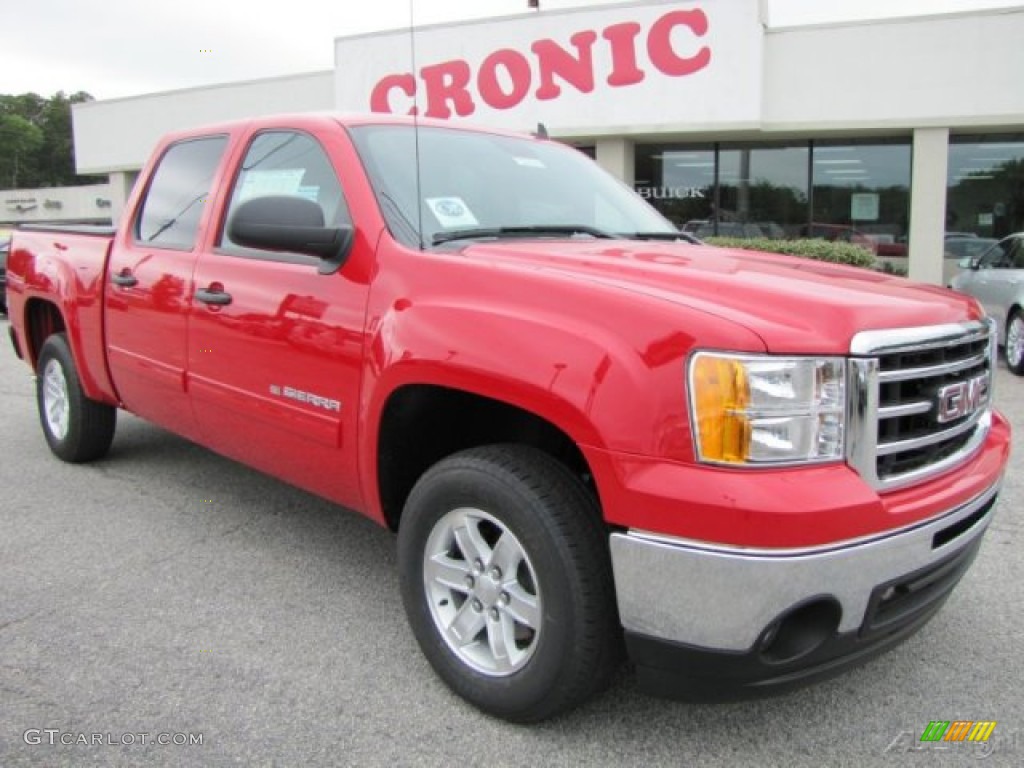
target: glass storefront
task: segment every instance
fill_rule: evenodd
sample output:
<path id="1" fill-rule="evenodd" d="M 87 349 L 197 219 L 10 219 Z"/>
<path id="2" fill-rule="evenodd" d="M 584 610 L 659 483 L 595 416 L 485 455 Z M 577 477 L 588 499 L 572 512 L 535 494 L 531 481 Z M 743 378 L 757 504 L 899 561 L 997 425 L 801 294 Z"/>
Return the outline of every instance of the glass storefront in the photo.
<path id="1" fill-rule="evenodd" d="M 906 257 L 909 222 L 911 167 L 911 147 L 907 140 L 889 142 L 869 141 L 843 142 L 813 142 L 813 219 L 805 234 L 854 242 L 870 248 L 880 257 Z"/>
<path id="2" fill-rule="evenodd" d="M 744 144 L 724 143 L 696 145 L 636 145 L 636 190 L 682 229 L 700 237 L 721 236 L 782 238 L 819 237 L 849 241 L 866 246 L 881 256 L 905 256 L 909 216 L 911 148 L 909 139 Z"/>
<path id="3" fill-rule="evenodd" d="M 946 226 L 948 238 L 963 235 L 997 239 L 1024 229 L 1024 134 L 982 136 L 951 136 L 948 161 Z"/>
<path id="4" fill-rule="evenodd" d="M 798 229 L 807 223 L 808 189 L 807 165 L 809 150 L 806 144 L 795 146 L 773 145 L 722 145 L 719 154 L 719 204 L 717 208 L 717 234 L 724 236 L 781 238 L 798 236 Z"/>

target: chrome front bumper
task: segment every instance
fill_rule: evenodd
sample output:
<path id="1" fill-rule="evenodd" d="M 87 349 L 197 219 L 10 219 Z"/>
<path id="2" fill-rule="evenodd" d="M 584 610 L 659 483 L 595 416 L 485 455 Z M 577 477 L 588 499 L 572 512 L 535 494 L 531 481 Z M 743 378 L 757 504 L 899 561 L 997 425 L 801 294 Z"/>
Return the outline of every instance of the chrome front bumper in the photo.
<path id="1" fill-rule="evenodd" d="M 712 545 L 633 530 L 611 535 L 611 554 L 621 621 L 626 633 L 714 651 L 749 652 L 769 641 L 780 618 L 799 610 L 800 606 L 817 601 L 839 609 L 833 634 L 863 632 L 872 612 L 883 602 L 900 597 L 900 590 L 916 589 L 931 568 L 941 572 L 943 562 L 975 545 L 988 526 L 999 487 L 999 481 L 973 500 L 940 517 L 902 530 L 825 547 L 783 550 L 757 550 Z M 945 597 L 960 576 L 958 572 L 943 593 L 936 598 Z"/>

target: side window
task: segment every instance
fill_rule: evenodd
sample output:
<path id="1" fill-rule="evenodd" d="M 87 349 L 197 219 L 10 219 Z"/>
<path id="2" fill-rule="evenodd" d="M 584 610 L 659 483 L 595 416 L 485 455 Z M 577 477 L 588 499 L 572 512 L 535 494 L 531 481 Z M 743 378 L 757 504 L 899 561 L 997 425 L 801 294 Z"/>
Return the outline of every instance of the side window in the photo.
<path id="1" fill-rule="evenodd" d="M 259 134 L 253 139 L 244 158 L 233 189 L 225 221 L 228 221 L 239 205 L 251 199 L 264 196 L 292 196 L 305 198 L 316 202 L 323 212 L 325 226 L 334 226 L 350 223 L 350 218 L 337 177 L 325 152 L 317 141 L 304 133 L 288 131 L 273 131 Z M 231 241 L 225 225 L 221 233 L 220 246 L 226 250 L 253 252 Z"/>
<path id="2" fill-rule="evenodd" d="M 1012 238 L 1007 238 L 992 246 L 987 250 L 980 260 L 980 268 L 997 268 L 1004 267 L 1010 262 L 1011 252 L 1014 246 L 1015 240 Z"/>
<path id="3" fill-rule="evenodd" d="M 1012 269 L 1019 270 L 1024 269 L 1024 239 L 1017 237 L 1014 239 L 1014 243 L 1011 255 L 1011 261 L 1008 266 Z"/>
<path id="4" fill-rule="evenodd" d="M 218 136 L 185 141 L 171 146 L 160 160 L 139 211 L 134 226 L 135 241 L 157 247 L 181 250 L 189 250 L 194 246 L 199 223 L 212 180 L 227 143 L 227 137 Z"/>

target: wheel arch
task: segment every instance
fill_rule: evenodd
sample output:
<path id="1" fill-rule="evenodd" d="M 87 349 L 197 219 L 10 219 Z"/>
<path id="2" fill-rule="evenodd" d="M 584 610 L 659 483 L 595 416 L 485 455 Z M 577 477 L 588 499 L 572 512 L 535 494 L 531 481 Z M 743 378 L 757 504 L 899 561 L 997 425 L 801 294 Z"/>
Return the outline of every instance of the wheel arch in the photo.
<path id="1" fill-rule="evenodd" d="M 67 327 L 64 317 L 56 304 L 50 301 L 32 296 L 25 304 L 24 311 L 24 348 L 22 352 L 27 362 L 36 370 L 40 351 L 47 338 L 56 333 L 67 333 Z"/>
<path id="2" fill-rule="evenodd" d="M 430 467 L 445 457 L 466 449 L 497 443 L 529 445 L 551 456 L 564 465 L 585 484 L 600 505 L 597 489 L 587 460 L 577 441 L 564 429 L 552 420 L 520 405 L 468 390 L 437 384 L 419 383 L 402 385 L 391 392 L 382 407 L 378 424 L 373 482 L 383 519 L 391 530 L 397 530 L 405 502 L 417 480 Z"/>

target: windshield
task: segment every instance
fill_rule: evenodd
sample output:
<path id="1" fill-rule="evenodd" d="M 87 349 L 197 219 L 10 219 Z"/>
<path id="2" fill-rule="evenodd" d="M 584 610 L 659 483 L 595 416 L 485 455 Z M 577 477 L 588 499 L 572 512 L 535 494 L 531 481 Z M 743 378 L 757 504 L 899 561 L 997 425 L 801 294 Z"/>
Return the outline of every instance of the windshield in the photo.
<path id="1" fill-rule="evenodd" d="M 354 127 L 350 130 L 393 236 L 411 247 L 476 236 L 490 237 L 534 235 L 539 237 L 655 234 L 678 232 L 666 219 L 631 190 L 577 150 L 553 141 L 542 141 L 434 127 L 419 127 L 418 150 L 414 126 L 379 125 Z M 418 184 L 415 171 L 417 153 L 421 166 Z"/>

